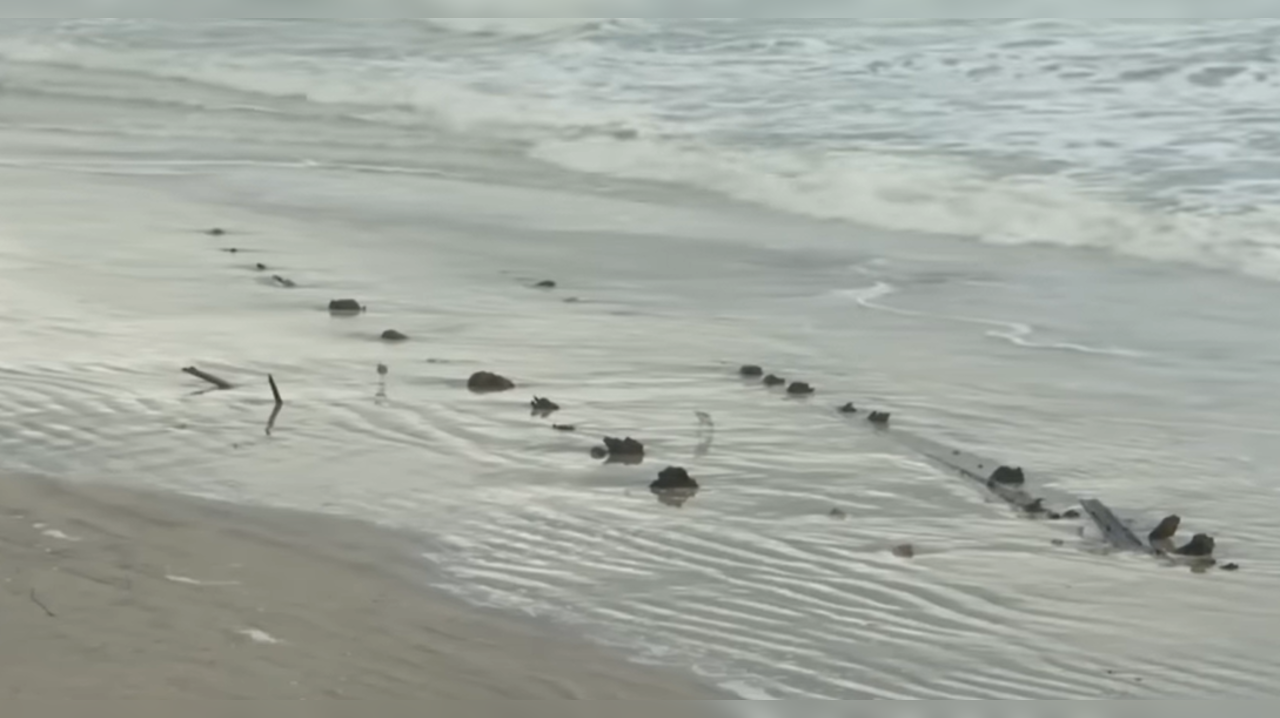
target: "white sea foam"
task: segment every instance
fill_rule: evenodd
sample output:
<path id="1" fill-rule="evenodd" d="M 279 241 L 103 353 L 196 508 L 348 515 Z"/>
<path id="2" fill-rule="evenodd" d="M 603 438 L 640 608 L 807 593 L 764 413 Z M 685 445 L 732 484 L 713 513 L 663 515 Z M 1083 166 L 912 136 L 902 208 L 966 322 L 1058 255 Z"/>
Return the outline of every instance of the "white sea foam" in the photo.
<path id="1" fill-rule="evenodd" d="M 267 632 L 253 628 L 243 629 L 237 630 L 236 633 L 244 636 L 256 643 L 268 645 L 277 645 L 283 642 Z"/>
<path id="2" fill-rule="evenodd" d="M 1223 23 L 1219 34 L 1205 34 L 1193 25 L 1167 25 L 1157 39 L 1137 24 L 1062 24 L 1042 29 L 1014 21 L 983 32 L 960 25 L 952 38 L 911 25 L 823 26 L 812 24 L 725 27 L 574 18 L 437 18 L 428 26 L 460 37 L 440 51 L 406 24 L 392 40 L 392 56 L 356 36 L 331 39 L 343 52 L 340 63 L 312 52 L 320 25 L 280 26 L 270 45 L 244 43 L 194 54 L 157 43 L 133 42 L 126 48 L 100 38 L 147 38 L 146 21 L 69 25 L 57 33 L 0 34 L 0 61 L 74 67 L 182 81 L 287 103 L 300 101 L 342 107 L 366 119 L 433 126 L 528 145 L 530 156 L 575 171 L 687 185 L 787 212 L 890 229 L 953 235 L 1004 244 L 1035 243 L 1099 249 L 1156 260 L 1192 263 L 1280 279 L 1280 214 L 1266 199 L 1274 191 L 1268 148 L 1277 143 L 1257 109 L 1280 98 L 1272 65 L 1251 50 L 1265 39 L 1257 27 Z M 171 85 L 174 96 L 207 94 L 193 85 Z M 270 108 L 270 102 L 227 100 L 228 105 Z M 663 54 L 649 48 L 663 38 L 672 46 Z"/>
<path id="3" fill-rule="evenodd" d="M 201 587 L 227 587 L 240 585 L 240 583 L 235 581 L 206 581 L 175 575 L 166 575 L 165 579 L 171 582 L 180 584 Z"/>

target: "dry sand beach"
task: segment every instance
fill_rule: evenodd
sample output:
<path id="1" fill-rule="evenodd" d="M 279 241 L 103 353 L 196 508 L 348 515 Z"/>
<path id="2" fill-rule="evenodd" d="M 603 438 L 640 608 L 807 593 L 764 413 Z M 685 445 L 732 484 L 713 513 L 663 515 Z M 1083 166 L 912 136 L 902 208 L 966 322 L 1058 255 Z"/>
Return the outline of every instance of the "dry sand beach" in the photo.
<path id="1" fill-rule="evenodd" d="M 691 679 L 629 664 L 590 648 L 547 635 L 519 621 L 471 608 L 423 589 L 413 538 L 358 522 L 315 515 L 251 508 L 104 486 L 73 486 L 42 479 L 8 476 L 0 483 L 0 651 L 0 694 L 8 698 L 117 699 L 210 698 L 228 699 L 657 700 L 712 699 L 722 697 Z"/>

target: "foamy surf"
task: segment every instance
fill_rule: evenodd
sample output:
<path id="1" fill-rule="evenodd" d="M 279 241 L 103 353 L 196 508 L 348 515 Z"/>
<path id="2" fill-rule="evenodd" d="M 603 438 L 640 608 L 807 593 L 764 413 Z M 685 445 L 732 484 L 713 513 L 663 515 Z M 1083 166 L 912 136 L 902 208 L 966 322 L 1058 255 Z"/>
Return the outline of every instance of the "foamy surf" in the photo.
<path id="1" fill-rule="evenodd" d="M 1280 278 L 1279 220 L 1266 202 L 1270 186 L 1251 170 L 1223 177 L 1184 171 L 1198 163 L 1258 165 L 1259 108 L 1276 92 L 1269 63 L 1256 59 L 1265 31 L 1233 25 L 1206 37 L 1193 25 L 1163 25 L 1157 41 L 1139 25 L 1033 27 L 1007 20 L 989 35 L 958 25 L 953 38 L 888 23 L 820 25 L 800 20 L 769 24 L 704 22 L 677 26 L 657 20 L 440 18 L 386 30 L 375 46 L 367 28 L 346 38 L 316 20 L 280 23 L 268 44 L 248 32 L 229 41 L 202 36 L 200 57 L 138 39 L 166 33 L 167 21 L 120 21 L 64 26 L 55 34 L 38 22 L 0 37 L 0 59 L 23 72 L 10 74 L 15 91 L 36 88 L 55 100 L 82 92 L 84 101 L 137 103 L 155 97 L 298 117 L 315 113 L 342 124 L 358 120 L 454 134 L 453 144 L 483 142 L 578 172 L 681 185 L 796 214 L 889 229 L 964 237 L 997 244 L 1047 244 L 1207 266 L 1272 279 Z M 341 62 L 312 53 L 311 36 L 323 36 L 343 50 Z M 23 84 L 26 72 L 55 74 L 59 81 Z M 855 77 L 862 91 L 850 100 L 839 83 Z M 690 91 L 706 97 L 697 109 L 682 100 Z M 1168 47 L 1195 48 L 1184 57 L 1169 57 Z M 172 124 L 140 130 L 162 137 Z M 1231 128 L 1203 139 L 1203 127 Z M 128 39 L 127 49 L 100 39 Z"/>
<path id="2" fill-rule="evenodd" d="M 879 282 L 861 289 L 838 290 L 834 296 L 851 299 L 861 306 L 870 310 L 897 314 L 901 316 L 973 325 L 995 327 L 985 332 L 985 336 L 997 338 L 1023 348 L 1078 352 L 1084 354 L 1139 359 L 1146 355 L 1140 351 L 1116 347 L 1096 347 L 1074 342 L 1048 342 L 1035 340 L 1037 329 L 1023 323 L 909 310 L 894 307 L 882 301 L 902 291 L 890 283 Z"/>

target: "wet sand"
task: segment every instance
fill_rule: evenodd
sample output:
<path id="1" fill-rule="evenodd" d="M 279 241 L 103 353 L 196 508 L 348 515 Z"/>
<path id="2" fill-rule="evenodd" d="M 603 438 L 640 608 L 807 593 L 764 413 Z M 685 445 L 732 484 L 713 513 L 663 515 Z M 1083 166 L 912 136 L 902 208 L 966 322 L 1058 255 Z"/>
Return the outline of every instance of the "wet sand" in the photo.
<path id="1" fill-rule="evenodd" d="M 227 504 L 101 485 L 72 485 L 39 478 L 7 476 L 0 481 L 0 652 L 0 694 L 10 698 L 434 699 L 713 700 L 723 697 L 689 677 L 638 666 L 518 620 L 466 606 L 423 585 L 426 567 L 411 536 L 346 519 Z"/>

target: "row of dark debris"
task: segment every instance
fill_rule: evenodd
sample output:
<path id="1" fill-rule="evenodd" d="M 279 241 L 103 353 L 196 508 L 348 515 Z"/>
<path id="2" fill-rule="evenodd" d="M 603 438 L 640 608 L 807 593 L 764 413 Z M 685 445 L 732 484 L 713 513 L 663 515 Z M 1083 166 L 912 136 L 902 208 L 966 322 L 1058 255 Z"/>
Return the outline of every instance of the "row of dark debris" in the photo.
<path id="1" fill-rule="evenodd" d="M 1149 543 L 1156 552 L 1185 557 L 1203 559 L 1212 557 L 1216 546 L 1215 540 L 1207 534 L 1197 534 L 1185 545 L 1179 547 L 1171 543 L 1182 519 L 1174 514 L 1166 518 L 1148 536 Z M 1001 465 L 986 480 L 987 488 L 998 492 L 1005 489 L 1019 489 L 1027 483 L 1023 468 Z M 1042 498 L 1028 498 L 1017 506 L 1028 515 L 1042 516 L 1050 520 L 1081 519 L 1082 513 L 1075 509 L 1058 512 L 1047 509 Z M 773 373 L 767 373 L 760 365 L 748 364 L 740 367 L 738 375 L 747 380 L 759 379 L 767 387 L 787 386 L 787 380 Z M 817 392 L 809 383 L 793 381 L 786 390 L 789 395 L 808 396 Z M 868 413 L 868 421 L 879 427 L 887 427 L 891 416 L 888 412 L 875 411 Z M 842 415 L 856 415 L 860 410 L 850 401 L 836 410 Z M 914 555 L 914 550 L 909 544 L 894 548 L 894 554 L 905 558 Z M 837 508 L 832 510 L 830 516 L 839 519 L 847 518 L 846 513 Z M 1233 571 L 1240 569 L 1236 563 L 1223 565 L 1222 570 Z"/>
<path id="2" fill-rule="evenodd" d="M 663 504 L 680 507 L 699 492 L 699 484 L 684 468 L 671 466 L 664 469 L 649 487 Z M 1166 552 L 1174 555 L 1197 558 L 1211 558 L 1215 547 L 1215 541 L 1209 535 L 1197 534 L 1186 546 L 1176 547 L 1168 544 L 1181 521 L 1178 516 L 1167 517 L 1149 536 L 1152 547 L 1167 545 Z M 644 461 L 644 444 L 632 438 L 605 437 L 603 445 L 592 448 L 591 455 L 608 463 L 639 464 Z M 1027 482 L 1023 468 L 1001 465 L 986 480 L 987 487 L 995 491 L 1021 488 Z M 468 382 L 468 387 L 478 392 L 511 390 L 516 386 L 511 380 L 490 372 L 476 372 Z M 1028 514 L 1043 516 L 1051 520 L 1082 518 L 1081 512 L 1071 509 L 1060 513 L 1048 510 L 1040 498 L 1029 499 L 1019 507 Z M 786 382 L 755 365 L 744 365 L 738 372 L 744 378 L 764 378 L 765 385 L 778 386 Z M 531 405 L 536 413 L 558 411 L 560 406 L 546 398 L 534 397 Z M 816 392 L 810 384 L 795 381 L 787 390 L 790 395 L 811 395 Z M 868 414 L 868 421 L 880 427 L 887 427 L 890 413 L 875 411 Z M 893 548 L 895 556 L 906 558 L 914 557 L 915 549 L 908 544 Z M 850 402 L 838 408 L 838 412 L 845 415 L 859 414 L 859 410 Z M 833 509 L 830 515 L 834 518 L 843 519 L 848 517 L 841 509 Z M 1238 570 L 1238 564 L 1227 564 L 1221 568 L 1228 571 Z M 557 429 L 573 429 L 558 425 Z"/>
<path id="3" fill-rule="evenodd" d="M 1186 546 L 1176 547 L 1170 543 L 1181 522 L 1180 516 L 1166 517 L 1149 535 L 1150 544 L 1159 551 L 1181 556 L 1211 557 L 1215 548 L 1215 539 L 1205 534 L 1197 534 Z M 697 481 L 682 467 L 671 466 L 662 470 L 648 488 L 665 504 L 680 507 L 697 494 L 700 487 Z M 645 445 L 630 437 L 604 437 L 603 445 L 591 448 L 592 458 L 634 466 L 644 462 Z M 808 382 L 792 381 L 765 371 L 762 366 L 749 364 L 740 367 L 739 374 L 743 379 L 756 380 L 768 388 L 785 387 L 788 396 L 805 397 L 815 395 L 816 389 Z M 468 390 L 479 393 L 511 391 L 516 385 L 510 379 L 489 371 L 480 371 L 472 375 L 467 382 Z M 1025 475 L 1021 467 L 999 466 L 986 481 L 989 489 L 998 490 L 1002 487 L 1022 487 L 1025 483 Z M 1031 499 L 1019 507 L 1027 513 L 1054 519 L 1078 519 L 1082 514 L 1074 509 L 1059 513 L 1047 510 L 1042 499 Z M 331 299 L 328 308 L 332 315 L 358 315 L 367 311 L 367 307 L 354 299 Z M 545 418 L 562 409 L 557 403 L 545 397 L 534 396 L 530 404 L 533 414 Z M 867 421 L 879 427 L 887 427 L 892 416 L 887 412 L 873 411 L 867 414 Z M 382 341 L 405 342 L 409 336 L 389 328 L 381 334 Z M 857 415 L 861 411 L 851 401 L 837 408 L 841 415 Z M 295 288 L 297 283 L 280 275 L 272 275 L 271 280 L 280 287 Z M 909 544 L 894 548 L 894 554 L 905 558 L 914 555 L 914 549 Z M 544 280 L 532 285 L 540 289 L 556 289 L 557 283 L 551 280 Z M 576 431 L 573 425 L 554 424 L 553 428 L 560 431 Z M 226 231 L 216 228 L 205 232 L 212 236 L 222 236 Z M 831 516 L 837 518 L 847 517 L 841 509 L 832 509 Z M 264 263 L 256 263 L 256 270 L 264 272 L 269 269 Z M 1227 564 L 1223 570 L 1239 570 L 1237 564 Z M 230 248 L 223 251 L 235 253 L 238 249 Z"/>
<path id="4" fill-rule="evenodd" d="M 766 374 L 764 368 L 758 365 L 743 365 L 739 370 L 739 375 L 745 379 L 760 379 L 763 385 L 769 388 L 787 385 L 786 394 L 793 396 L 810 396 L 816 394 L 816 389 L 810 383 L 797 381 L 788 383 L 786 379 L 772 373 Z M 868 414 L 868 421 L 879 426 L 888 426 L 891 416 L 888 412 L 873 411 Z M 860 411 L 851 401 L 837 408 L 838 412 L 845 415 L 855 415 Z"/>
<path id="5" fill-rule="evenodd" d="M 683 467 L 672 466 L 663 470 L 649 488 L 664 503 L 680 507 L 698 492 L 699 484 Z M 617 437 L 605 436 L 602 445 L 593 447 L 590 451 L 591 456 L 610 464 L 641 465 L 645 458 L 645 445 L 632 437 Z M 467 388 L 474 393 L 496 393 L 516 389 L 515 381 L 491 371 L 477 371 L 467 380 Z M 560 405 L 548 398 L 535 396 L 529 403 L 533 414 L 544 418 L 560 410 Z M 739 374 L 746 378 L 762 378 L 766 386 L 777 386 L 787 383 L 782 379 L 771 374 L 766 377 L 762 367 L 748 365 L 741 368 Z M 794 396 L 809 396 L 817 391 L 806 382 L 793 382 L 788 386 L 787 393 Z M 886 426 L 891 418 L 887 412 L 872 412 L 867 416 L 870 422 L 879 426 Z M 859 413 L 853 403 L 838 408 L 839 412 L 846 415 Z M 576 431 L 576 426 L 554 423 L 553 428 L 560 431 Z"/>
<path id="6" fill-rule="evenodd" d="M 660 471 L 658 477 L 649 487 L 662 503 L 680 508 L 699 491 L 699 484 L 684 467 L 672 466 Z M 590 455 L 596 459 L 603 459 L 607 464 L 641 465 L 645 458 L 645 445 L 632 437 L 619 437 L 605 436 L 602 445 L 591 448 Z M 510 391 L 516 388 L 515 382 L 504 376 L 488 371 L 478 371 L 469 377 L 467 384 L 469 390 L 476 393 L 490 393 Z M 544 418 L 561 409 L 560 405 L 548 398 L 534 396 L 530 403 L 533 414 Z M 570 425 L 554 424 L 553 428 L 560 431 L 575 431 L 576 427 Z"/>
<path id="7" fill-rule="evenodd" d="M 700 486 L 684 468 L 672 466 L 662 470 L 649 487 L 663 503 L 680 507 L 696 494 Z M 645 454 L 644 444 L 630 437 L 621 438 L 605 437 L 603 445 L 591 449 L 592 456 L 610 463 L 637 465 L 643 462 Z M 490 371 L 479 371 L 468 377 L 467 388 L 476 393 L 489 393 L 510 391 L 516 388 L 516 383 L 504 376 Z M 367 312 L 367 306 L 352 298 L 332 299 L 328 305 L 329 313 L 336 316 L 355 316 Z M 561 409 L 560 405 L 548 398 L 534 396 L 530 403 L 533 415 L 545 418 Z M 408 336 L 394 329 L 388 329 L 381 334 L 381 340 L 398 342 L 407 340 Z M 272 281 L 280 287 L 295 288 L 297 283 L 280 275 L 272 275 Z M 557 288 L 557 283 L 551 279 L 534 283 L 533 288 L 548 290 Z M 559 431 L 571 432 L 577 429 L 571 425 L 556 424 L 552 427 Z M 211 236 L 223 236 L 227 232 L 219 227 L 204 232 Z M 266 264 L 259 262 L 255 266 L 256 271 L 263 272 L 270 270 Z M 223 250 L 231 253 L 239 253 L 238 247 Z M 198 372 L 192 367 L 189 372 Z"/>

